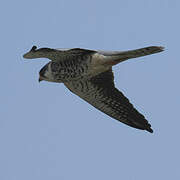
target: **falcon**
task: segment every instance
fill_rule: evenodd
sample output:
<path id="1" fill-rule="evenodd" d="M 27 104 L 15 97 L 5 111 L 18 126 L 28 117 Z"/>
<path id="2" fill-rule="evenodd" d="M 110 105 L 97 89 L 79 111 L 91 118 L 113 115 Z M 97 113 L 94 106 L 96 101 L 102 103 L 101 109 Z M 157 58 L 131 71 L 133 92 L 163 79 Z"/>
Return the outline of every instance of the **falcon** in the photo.
<path id="1" fill-rule="evenodd" d="M 124 51 L 104 51 L 84 49 L 78 48 L 66 49 L 38 48 L 34 45 L 30 51 L 22 56 L 27 59 L 42 58 L 47 58 L 52 60 L 42 68 L 39 73 L 39 81 L 45 80 L 51 82 L 62 83 L 72 92 L 78 96 L 83 99 L 96 108 L 101 111 L 113 118 L 125 124 L 138 129 L 147 131 L 153 133 L 151 126 L 142 114 L 138 112 L 125 96 L 115 87 L 114 80 L 114 76 L 112 70 L 112 66 L 113 66 L 128 59 L 135 58 L 152 54 L 162 52 L 165 48 L 158 46 L 152 46 L 139 49 Z"/>

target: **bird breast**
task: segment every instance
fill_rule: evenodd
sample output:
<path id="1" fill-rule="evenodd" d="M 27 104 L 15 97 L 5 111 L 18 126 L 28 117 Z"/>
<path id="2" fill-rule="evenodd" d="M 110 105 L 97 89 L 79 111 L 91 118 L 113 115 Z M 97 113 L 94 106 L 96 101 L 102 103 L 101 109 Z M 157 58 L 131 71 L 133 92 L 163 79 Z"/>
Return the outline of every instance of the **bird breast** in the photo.
<path id="1" fill-rule="evenodd" d="M 92 55 L 92 59 L 89 70 L 89 75 L 90 73 L 92 77 L 97 75 L 101 73 L 106 71 L 112 67 L 105 62 L 107 61 L 105 56 L 101 54 L 97 53 L 96 53 Z"/>
<path id="2" fill-rule="evenodd" d="M 76 80 L 87 77 L 88 76 L 91 59 L 90 57 L 76 57 L 76 59 L 73 59 L 73 58 L 62 61 L 54 62 L 52 61 L 50 65 L 51 67 L 51 71 L 53 75 L 55 80 L 61 82 L 73 81 Z"/>
<path id="3" fill-rule="evenodd" d="M 97 53 L 96 53 L 92 55 L 86 55 L 77 57 L 77 56 L 74 58 L 72 57 L 63 61 L 58 61 L 56 62 L 52 61 L 50 67 L 51 65 L 51 71 L 53 74 L 55 81 L 63 82 L 74 81 L 84 78 L 90 78 L 99 74 L 102 72 L 107 71 L 110 67 L 105 64 L 104 61 L 104 56 Z"/>

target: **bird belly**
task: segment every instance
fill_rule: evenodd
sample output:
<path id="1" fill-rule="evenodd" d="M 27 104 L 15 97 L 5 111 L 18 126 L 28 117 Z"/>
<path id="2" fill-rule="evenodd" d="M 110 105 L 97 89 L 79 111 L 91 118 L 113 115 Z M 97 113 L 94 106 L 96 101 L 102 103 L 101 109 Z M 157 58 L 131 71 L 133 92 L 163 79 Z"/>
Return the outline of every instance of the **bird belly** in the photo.
<path id="1" fill-rule="evenodd" d="M 113 65 L 105 63 L 106 61 L 105 56 L 97 53 L 93 55 L 92 58 L 92 59 L 89 70 L 89 75 L 94 76 L 95 76 L 110 69 L 112 66 Z"/>

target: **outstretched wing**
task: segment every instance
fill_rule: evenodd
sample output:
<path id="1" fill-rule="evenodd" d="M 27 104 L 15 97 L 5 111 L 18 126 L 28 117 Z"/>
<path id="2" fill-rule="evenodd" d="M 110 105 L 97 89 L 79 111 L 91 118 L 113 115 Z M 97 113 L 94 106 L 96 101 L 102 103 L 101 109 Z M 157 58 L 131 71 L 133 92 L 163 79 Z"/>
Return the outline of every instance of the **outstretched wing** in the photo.
<path id="1" fill-rule="evenodd" d="M 110 116 L 132 127 L 144 130 L 146 130 L 152 133 L 154 131 L 151 129 L 151 125 L 148 122 L 143 115 L 138 112 L 129 101 L 119 90 L 115 88 L 114 82 L 114 78 L 113 73 L 111 68 L 110 70 L 109 70 L 98 75 L 94 77 L 89 80 L 84 80 L 73 82 L 71 82 L 65 83 L 66 87 L 71 91 L 101 111 Z"/>
<path id="2" fill-rule="evenodd" d="M 90 55 L 96 53 L 96 51 L 85 49 L 78 48 L 75 48 L 66 50 L 62 51 L 64 50 L 60 51 L 61 50 L 57 51 L 58 56 L 59 56 L 61 61 L 68 60 L 83 58 L 83 56 L 85 60 L 89 54 Z M 55 60 L 58 61 L 58 60 L 59 59 Z"/>
<path id="3" fill-rule="evenodd" d="M 33 46 L 30 51 L 24 54 L 23 57 L 27 59 L 43 58 L 47 58 L 53 61 L 62 61 L 72 59 L 76 59 L 80 57 L 84 57 L 91 54 L 96 53 L 96 51 L 85 49 L 78 48 L 68 49 L 61 49 L 43 48 L 39 48 L 38 50 L 36 46 Z"/>

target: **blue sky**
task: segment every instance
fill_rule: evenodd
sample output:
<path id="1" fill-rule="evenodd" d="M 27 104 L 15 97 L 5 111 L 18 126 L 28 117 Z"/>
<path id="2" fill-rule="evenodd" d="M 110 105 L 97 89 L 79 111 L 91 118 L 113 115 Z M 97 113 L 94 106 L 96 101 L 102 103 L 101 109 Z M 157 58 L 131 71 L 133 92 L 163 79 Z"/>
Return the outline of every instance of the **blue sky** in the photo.
<path id="1" fill-rule="evenodd" d="M 180 90 L 179 79 L 179 69 L 180 65 L 179 54 L 179 37 L 180 27 L 179 23 L 180 11 L 180 0 L 132 0 L 90 1 L 80 0 L 24 1 L 20 0 L 14 1 L 1 1 L 0 11 L 1 33 L 1 80 L 0 140 L 0 180 L 7 180 L 50 180 L 67 180 L 72 179 L 85 180 L 107 180 L 111 179 L 115 180 L 124 179 L 130 180 L 153 179 L 180 179 L 180 158 L 179 129 L 180 125 L 179 114 L 179 94 Z M 100 112 L 73 94 L 62 84 L 43 82 L 38 84 L 38 72 L 48 61 L 47 59 L 25 60 L 21 56 L 34 45 L 40 47 L 63 48 L 81 47 L 82 48 L 112 50 L 129 50 L 154 45 L 166 46 L 166 52 L 127 61 L 114 67 L 116 87 L 123 92 L 140 112 L 144 114 L 151 124 L 154 130 L 153 134 L 131 128 L 115 120 Z"/>

